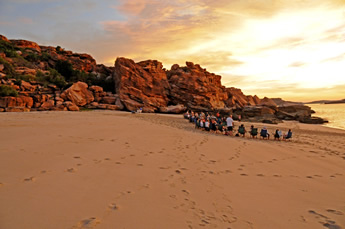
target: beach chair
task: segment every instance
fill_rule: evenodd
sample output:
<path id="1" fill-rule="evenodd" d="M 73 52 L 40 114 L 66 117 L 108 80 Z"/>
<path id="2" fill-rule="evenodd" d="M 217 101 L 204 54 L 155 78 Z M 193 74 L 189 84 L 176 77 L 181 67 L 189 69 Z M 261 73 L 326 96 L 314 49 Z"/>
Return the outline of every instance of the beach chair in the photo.
<path id="1" fill-rule="evenodd" d="M 245 128 L 242 126 L 240 126 L 238 130 L 238 133 L 244 136 L 245 134 Z"/>
<path id="2" fill-rule="evenodd" d="M 269 135 L 267 129 L 262 129 L 260 133 L 260 135 L 263 139 L 267 138 L 268 140 Z"/>
<path id="3" fill-rule="evenodd" d="M 284 136 L 284 139 L 287 140 L 292 138 L 292 132 L 288 132 L 288 134 Z"/>
<path id="4" fill-rule="evenodd" d="M 253 138 L 257 138 L 258 131 L 257 128 L 253 128 L 250 133 Z"/>

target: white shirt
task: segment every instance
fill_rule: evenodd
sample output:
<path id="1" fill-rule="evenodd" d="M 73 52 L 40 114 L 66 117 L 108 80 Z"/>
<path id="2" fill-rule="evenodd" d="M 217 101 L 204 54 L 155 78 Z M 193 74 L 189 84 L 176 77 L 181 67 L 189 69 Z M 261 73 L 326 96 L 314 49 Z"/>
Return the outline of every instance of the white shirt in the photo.
<path id="1" fill-rule="evenodd" d="M 233 119 L 230 117 L 229 116 L 226 120 L 228 128 L 229 126 L 233 126 Z"/>

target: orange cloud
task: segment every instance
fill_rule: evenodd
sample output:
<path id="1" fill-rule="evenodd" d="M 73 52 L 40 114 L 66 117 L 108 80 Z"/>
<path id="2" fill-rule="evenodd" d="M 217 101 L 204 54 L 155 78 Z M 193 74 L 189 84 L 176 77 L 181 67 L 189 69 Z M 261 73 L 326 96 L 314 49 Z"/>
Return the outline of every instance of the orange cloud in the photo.
<path id="1" fill-rule="evenodd" d="M 344 83 L 340 76 L 342 68 L 334 63 L 343 61 L 342 56 L 345 50 L 345 45 L 338 45 L 345 42 L 345 31 L 344 16 L 340 9 L 345 9 L 345 1 L 335 0 L 310 0 L 294 2 L 282 0 L 260 0 L 256 1 L 246 0 L 221 0 L 217 1 L 205 0 L 176 0 L 172 1 L 142 0 L 129 1 L 121 1 L 120 5 L 114 7 L 123 14 L 125 21 L 105 21 L 101 23 L 108 37 L 107 42 L 113 53 L 108 52 L 104 58 L 108 60 L 117 56 L 125 56 L 138 61 L 146 59 L 159 59 L 168 69 L 173 63 L 183 64 L 186 60 L 198 63 L 212 72 L 223 75 L 222 81 L 231 86 L 239 87 L 252 94 L 260 93 L 274 97 L 280 95 L 286 98 L 294 98 L 300 100 L 303 96 L 307 97 L 311 93 L 315 92 L 311 89 L 304 90 L 303 86 L 321 88 L 325 85 L 336 89 L 324 91 L 333 95 L 324 94 L 325 98 L 339 93 L 335 85 Z M 318 80 L 309 81 L 311 76 Z M 323 66 L 322 62 L 329 62 Z"/>

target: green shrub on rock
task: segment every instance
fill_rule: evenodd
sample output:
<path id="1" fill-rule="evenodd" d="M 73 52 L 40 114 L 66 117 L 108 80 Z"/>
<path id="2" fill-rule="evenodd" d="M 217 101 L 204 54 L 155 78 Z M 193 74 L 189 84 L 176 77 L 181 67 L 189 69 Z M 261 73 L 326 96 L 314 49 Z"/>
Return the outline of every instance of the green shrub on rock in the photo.
<path id="1" fill-rule="evenodd" d="M 14 97 L 18 96 L 18 92 L 13 88 L 9 86 L 5 85 L 1 85 L 0 88 L 0 97 L 9 96 L 14 96 Z"/>

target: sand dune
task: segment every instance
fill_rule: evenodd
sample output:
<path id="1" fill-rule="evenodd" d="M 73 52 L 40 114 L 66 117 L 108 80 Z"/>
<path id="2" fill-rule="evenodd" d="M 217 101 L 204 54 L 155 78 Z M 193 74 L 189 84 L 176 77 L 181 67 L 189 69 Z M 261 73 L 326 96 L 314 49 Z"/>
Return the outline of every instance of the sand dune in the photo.
<path id="1" fill-rule="evenodd" d="M 0 228 L 8 229 L 27 228 L 211 228 L 345 228 L 345 131 L 291 122 L 267 126 L 272 133 L 277 126 L 284 130 L 292 128 L 294 134 L 292 142 L 261 140 L 215 135 L 197 130 L 179 115 L 133 114 L 123 112 L 96 111 L 88 112 L 0 113 Z"/>

